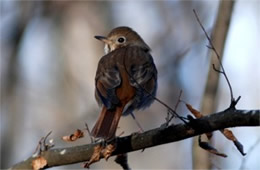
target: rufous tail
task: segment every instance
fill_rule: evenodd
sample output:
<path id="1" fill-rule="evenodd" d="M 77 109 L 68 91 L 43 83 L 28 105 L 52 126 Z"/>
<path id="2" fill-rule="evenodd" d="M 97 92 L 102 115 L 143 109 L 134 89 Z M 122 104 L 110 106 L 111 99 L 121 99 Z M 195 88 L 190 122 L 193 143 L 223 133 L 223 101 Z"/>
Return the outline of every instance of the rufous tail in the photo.
<path id="1" fill-rule="evenodd" d="M 116 131 L 121 115 L 122 115 L 123 107 L 116 107 L 115 109 L 111 110 L 105 109 L 107 108 L 103 106 L 101 113 L 96 123 L 91 132 L 91 135 L 96 138 L 102 138 L 106 140 L 111 139 L 114 137 L 115 137 Z"/>

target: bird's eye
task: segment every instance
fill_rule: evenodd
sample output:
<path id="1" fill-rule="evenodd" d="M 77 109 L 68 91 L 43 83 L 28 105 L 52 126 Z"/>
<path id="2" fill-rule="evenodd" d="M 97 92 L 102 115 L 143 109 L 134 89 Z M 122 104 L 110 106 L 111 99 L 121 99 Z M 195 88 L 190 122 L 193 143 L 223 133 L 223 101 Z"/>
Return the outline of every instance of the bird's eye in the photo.
<path id="1" fill-rule="evenodd" d="M 125 41 L 125 37 L 120 37 L 116 40 L 120 43 L 124 43 Z"/>

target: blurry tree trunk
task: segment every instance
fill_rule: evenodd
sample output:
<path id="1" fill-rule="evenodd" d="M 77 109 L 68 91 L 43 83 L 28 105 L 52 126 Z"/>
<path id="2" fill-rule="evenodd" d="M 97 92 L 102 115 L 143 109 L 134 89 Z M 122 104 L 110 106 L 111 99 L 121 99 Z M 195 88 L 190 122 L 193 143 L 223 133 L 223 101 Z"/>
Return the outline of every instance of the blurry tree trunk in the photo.
<path id="1" fill-rule="evenodd" d="M 223 0 L 220 3 L 219 9 L 214 29 L 212 36 L 213 43 L 221 58 L 222 56 L 224 51 L 225 41 L 226 39 L 232 13 L 234 2 L 235 1 Z M 206 115 L 210 113 L 215 112 L 217 101 L 216 103 L 216 98 L 219 81 L 219 78 L 220 74 L 215 71 L 211 68 L 212 64 L 216 64 L 215 65 L 218 70 L 220 68 L 218 63 L 219 63 L 216 55 L 212 50 L 210 54 L 211 59 L 207 82 L 206 85 L 203 98 L 201 105 L 201 110 L 200 108 L 202 114 Z M 204 151 L 200 148 L 199 149 L 197 138 L 194 138 L 193 149 L 193 168 L 196 169 L 209 169 L 212 167 L 209 153 Z"/>
<path id="2" fill-rule="evenodd" d="M 10 142 L 8 141 L 13 141 L 16 131 L 13 124 L 19 125 L 17 120 L 20 120 L 22 115 L 20 114 L 15 114 L 18 112 L 17 109 L 18 104 L 15 99 L 17 94 L 17 88 L 19 85 L 19 74 L 20 70 L 19 65 L 18 56 L 22 39 L 27 25 L 31 17 L 30 13 L 31 11 L 31 4 L 24 2 L 18 2 L 20 6 L 19 13 L 14 21 L 14 28 L 12 34 L 6 41 L 4 45 L 10 51 L 9 56 L 2 56 L 1 60 L 8 60 L 6 61 L 2 61 L 1 65 L 7 63 L 7 64 L 4 68 L 7 70 L 0 70 L 4 72 L 4 74 L 1 78 L 1 89 L 0 87 L 1 95 L 1 111 L 4 114 L 9 114 L 6 116 L 5 123 L 7 125 L 6 129 L 1 135 L 5 140 L 2 141 L 2 146 L 1 155 L 6 155 L 1 157 L 1 162 L 3 163 L 1 166 L 2 168 L 7 166 L 9 159 L 10 161 L 11 150 L 14 148 L 10 148 Z"/>

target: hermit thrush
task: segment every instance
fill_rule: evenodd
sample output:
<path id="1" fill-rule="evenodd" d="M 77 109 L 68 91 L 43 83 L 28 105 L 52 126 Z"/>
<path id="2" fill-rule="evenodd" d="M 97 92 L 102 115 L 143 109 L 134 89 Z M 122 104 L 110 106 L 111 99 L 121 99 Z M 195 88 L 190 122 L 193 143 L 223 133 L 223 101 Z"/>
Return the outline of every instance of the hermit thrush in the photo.
<path id="1" fill-rule="evenodd" d="M 117 27 L 110 32 L 107 37 L 101 36 L 95 36 L 95 38 L 105 43 L 105 47 L 104 50 L 106 54 L 99 61 L 95 79 L 95 96 L 98 103 L 102 106 L 102 110 L 98 119 L 94 127 L 91 132 L 92 136 L 97 138 L 110 139 L 114 138 L 121 115 L 133 114 L 133 111 L 150 106 L 154 99 L 157 89 L 157 70 L 152 57 L 150 54 L 150 49 L 148 46 L 138 34 L 129 27 Z"/>

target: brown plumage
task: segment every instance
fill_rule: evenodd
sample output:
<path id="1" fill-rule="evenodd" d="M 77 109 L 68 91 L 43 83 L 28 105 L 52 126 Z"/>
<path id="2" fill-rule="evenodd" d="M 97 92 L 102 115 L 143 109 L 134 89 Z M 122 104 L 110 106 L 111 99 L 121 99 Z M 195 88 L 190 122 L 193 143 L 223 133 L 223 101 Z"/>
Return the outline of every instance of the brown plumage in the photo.
<path id="1" fill-rule="evenodd" d="M 101 58 L 98 65 L 95 81 L 96 81 L 96 89 L 95 93 L 96 99 L 101 106 L 102 104 L 102 111 L 94 127 L 91 132 L 92 136 L 107 139 L 105 140 L 115 137 L 116 130 L 120 119 L 121 115 L 127 115 L 135 110 L 147 107 L 153 102 L 153 97 L 149 94 L 155 95 L 157 87 L 157 71 L 152 58 L 149 52 L 150 48 L 148 46 L 137 33 L 128 27 L 119 27 L 112 30 L 107 37 L 99 36 L 94 36 L 105 43 L 105 51 L 106 55 Z"/>

